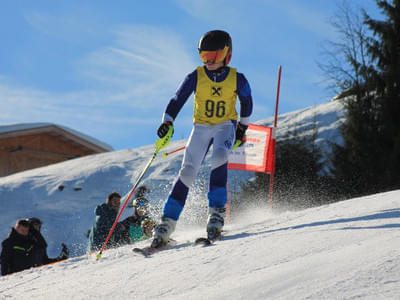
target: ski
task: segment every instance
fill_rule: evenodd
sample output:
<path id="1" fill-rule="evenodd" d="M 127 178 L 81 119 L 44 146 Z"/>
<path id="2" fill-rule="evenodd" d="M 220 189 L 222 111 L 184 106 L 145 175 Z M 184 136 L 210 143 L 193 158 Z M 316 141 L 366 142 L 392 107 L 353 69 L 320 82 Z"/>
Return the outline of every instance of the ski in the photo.
<path id="1" fill-rule="evenodd" d="M 226 232 L 227 231 L 222 231 L 222 234 L 217 238 L 213 240 L 211 240 L 205 237 L 200 237 L 196 239 L 195 239 L 194 243 L 189 241 L 185 242 L 187 243 L 179 244 L 176 240 L 170 239 L 167 244 L 167 245 L 164 246 L 159 248 L 154 248 L 150 246 L 142 247 L 144 248 L 133 248 L 132 251 L 137 254 L 143 255 L 145 257 L 149 257 L 155 253 L 164 250 L 166 250 L 177 247 L 184 247 L 190 245 L 201 245 L 205 247 L 212 245 L 217 241 L 222 239 Z"/>
<path id="2" fill-rule="evenodd" d="M 196 239 L 194 243 L 196 245 L 201 245 L 205 247 L 208 246 L 210 246 L 214 241 L 207 239 L 209 238 L 202 237 L 200 237 Z"/>
<path id="3" fill-rule="evenodd" d="M 150 247 L 152 246 L 147 246 L 143 248 L 133 248 L 132 251 L 139 254 L 143 255 L 144 257 L 148 257 L 157 252 L 161 250 L 165 250 L 173 247 L 177 245 L 177 241 L 172 239 L 170 239 L 166 245 L 162 247 L 156 248 Z"/>
<path id="4" fill-rule="evenodd" d="M 224 231 L 222 231 L 221 235 L 215 239 L 212 240 L 208 238 L 204 237 L 200 237 L 195 240 L 194 244 L 197 245 L 203 245 L 201 246 L 205 247 L 209 246 L 213 244 L 217 241 L 222 239 L 226 232 Z"/>
<path id="5" fill-rule="evenodd" d="M 150 256 L 151 255 L 162 248 L 153 248 L 149 246 L 148 247 L 140 248 L 134 248 L 132 251 L 136 253 L 141 254 L 146 257 Z M 162 247 L 164 248 L 166 247 Z"/>

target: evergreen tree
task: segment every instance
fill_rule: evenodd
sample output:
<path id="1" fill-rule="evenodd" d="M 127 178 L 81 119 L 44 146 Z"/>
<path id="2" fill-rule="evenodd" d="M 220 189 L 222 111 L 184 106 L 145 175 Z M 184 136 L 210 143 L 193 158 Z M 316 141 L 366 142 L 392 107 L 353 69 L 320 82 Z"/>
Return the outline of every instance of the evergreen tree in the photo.
<path id="1" fill-rule="evenodd" d="M 368 55 L 370 60 L 357 60 L 357 56 L 347 57 L 347 62 L 353 68 L 353 72 L 362 76 L 351 82 L 351 87 L 345 93 L 349 96 L 344 98 L 346 110 L 346 121 L 341 130 L 344 143 L 343 146 L 335 146 L 332 161 L 333 166 L 332 173 L 336 181 L 337 187 L 341 187 L 342 192 L 348 197 L 373 193 L 400 187 L 400 175 L 398 171 L 400 166 L 400 117 L 400 96 L 399 92 L 400 84 L 400 61 L 399 57 L 400 33 L 399 27 L 400 17 L 400 0 L 394 0 L 392 5 L 385 1 L 376 1 L 387 19 L 383 21 L 372 20 L 364 10 L 364 23 L 371 30 L 373 35 L 369 37 L 365 35 L 359 41 L 363 43 L 362 49 L 366 51 L 363 56 Z"/>
<path id="2" fill-rule="evenodd" d="M 376 62 L 377 71 L 372 73 L 373 77 L 373 87 L 376 92 L 376 96 L 381 111 L 382 125 L 379 129 L 379 134 L 382 151 L 380 154 L 383 166 L 382 173 L 375 174 L 379 177 L 379 182 L 382 189 L 391 189 L 400 188 L 400 101 L 400 0 L 394 0 L 389 3 L 389 1 L 376 1 L 378 6 L 386 17 L 383 21 L 371 19 L 366 12 L 364 14 L 365 22 L 373 32 L 374 37 L 369 39 L 368 48 L 368 52 Z"/>

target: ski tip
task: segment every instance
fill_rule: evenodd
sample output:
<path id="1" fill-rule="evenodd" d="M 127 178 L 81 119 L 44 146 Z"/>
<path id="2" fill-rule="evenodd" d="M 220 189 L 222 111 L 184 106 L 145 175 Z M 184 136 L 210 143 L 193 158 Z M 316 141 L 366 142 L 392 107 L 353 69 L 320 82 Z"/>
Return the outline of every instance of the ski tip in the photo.
<path id="1" fill-rule="evenodd" d="M 146 257 L 148 257 L 150 256 L 155 252 L 159 250 L 159 248 L 156 248 L 147 247 L 143 248 L 136 248 L 132 249 L 133 252 L 141 254 Z"/>
<path id="2" fill-rule="evenodd" d="M 135 248 L 131 250 L 136 253 L 141 254 L 146 257 L 149 255 L 145 252 L 145 249 L 139 248 Z"/>
<path id="3" fill-rule="evenodd" d="M 212 244 L 212 242 L 207 238 L 203 238 L 203 237 L 201 238 L 197 238 L 195 241 L 195 245 L 199 245 L 208 246 Z"/>

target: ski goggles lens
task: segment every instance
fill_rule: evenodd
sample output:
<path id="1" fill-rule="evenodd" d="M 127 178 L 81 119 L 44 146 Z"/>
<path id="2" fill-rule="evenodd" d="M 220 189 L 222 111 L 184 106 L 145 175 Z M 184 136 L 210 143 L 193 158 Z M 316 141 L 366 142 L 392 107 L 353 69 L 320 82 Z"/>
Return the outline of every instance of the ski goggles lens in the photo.
<path id="1" fill-rule="evenodd" d="M 203 63 L 218 63 L 223 61 L 226 56 L 228 52 L 228 46 L 225 46 L 224 49 L 219 50 L 215 51 L 201 51 L 199 54 L 201 59 Z"/>
<path id="2" fill-rule="evenodd" d="M 136 203 L 137 208 L 138 207 L 145 208 L 147 207 L 147 203 L 143 201 L 140 201 Z"/>

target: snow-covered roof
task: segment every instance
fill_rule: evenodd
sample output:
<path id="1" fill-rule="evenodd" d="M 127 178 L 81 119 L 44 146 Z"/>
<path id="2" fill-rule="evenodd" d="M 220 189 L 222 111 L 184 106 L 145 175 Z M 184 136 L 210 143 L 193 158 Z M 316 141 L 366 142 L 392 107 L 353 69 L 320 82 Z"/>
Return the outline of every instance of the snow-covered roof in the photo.
<path id="1" fill-rule="evenodd" d="M 106 151 L 113 151 L 114 149 L 109 145 L 94 138 L 90 136 L 65 126 L 60 125 L 52 123 L 46 123 L 22 123 L 6 125 L 0 125 L 0 138 L 5 135 L 9 135 L 11 133 L 16 133 L 21 132 L 19 133 L 24 134 L 28 131 L 31 132 L 35 132 L 38 130 L 47 129 L 51 129 L 58 130 L 65 133 L 73 136 L 84 142 L 91 144 Z"/>

